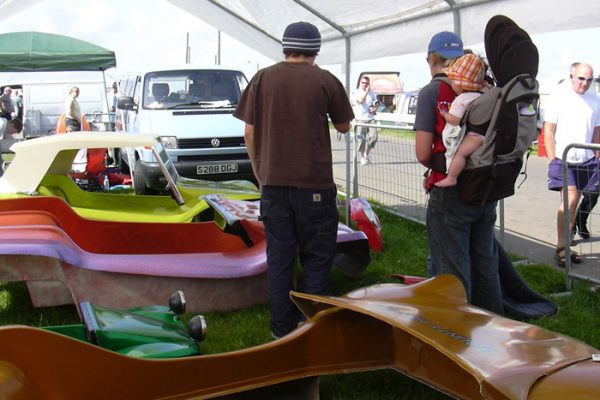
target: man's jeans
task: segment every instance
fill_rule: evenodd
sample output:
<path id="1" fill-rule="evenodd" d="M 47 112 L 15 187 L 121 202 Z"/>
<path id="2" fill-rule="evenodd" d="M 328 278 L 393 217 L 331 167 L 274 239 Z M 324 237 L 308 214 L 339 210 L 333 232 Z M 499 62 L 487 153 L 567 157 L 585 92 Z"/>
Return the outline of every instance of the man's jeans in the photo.
<path id="1" fill-rule="evenodd" d="M 326 289 L 336 249 L 338 218 L 336 202 L 336 188 L 324 189 L 309 189 L 275 186 L 263 186 L 261 196 L 261 217 L 265 226 L 267 242 L 267 256 L 271 314 L 271 331 L 275 336 L 280 337 L 295 329 L 302 316 L 290 299 L 289 292 L 294 289 L 294 277 L 295 261 L 298 254 L 303 268 L 303 286 L 296 289 L 308 294 L 324 294 Z"/>
<path id="2" fill-rule="evenodd" d="M 494 234 L 494 226 L 496 218 L 496 202 L 492 202 L 482 206 L 471 205 L 464 202 L 458 197 L 456 187 L 446 188 L 439 188 L 435 187 L 431 190 L 427 211 L 426 219 L 432 270 L 434 275 L 447 273 L 457 276 L 465 287 L 468 301 L 477 306 L 499 314 L 503 314 L 502 294 L 498 272 L 498 256 Z"/>

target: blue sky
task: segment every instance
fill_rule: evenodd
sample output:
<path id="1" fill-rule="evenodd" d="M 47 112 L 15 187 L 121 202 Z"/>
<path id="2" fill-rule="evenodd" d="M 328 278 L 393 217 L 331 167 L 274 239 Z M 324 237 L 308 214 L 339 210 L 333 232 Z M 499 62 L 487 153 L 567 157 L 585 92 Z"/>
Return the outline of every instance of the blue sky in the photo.
<path id="1" fill-rule="evenodd" d="M 191 59 L 193 63 L 214 65 L 217 52 L 217 30 L 164 0 L 43 0 L 22 12 L 1 21 L 0 32 L 23 31 L 32 30 L 62 34 L 91 42 L 115 51 L 117 55 L 118 70 L 110 73 L 115 74 L 140 69 L 150 65 L 185 63 L 186 34 L 190 34 Z M 587 61 L 596 67 L 596 77 L 600 71 L 600 53 L 592 44 L 600 42 L 600 28 L 532 35 L 540 53 L 540 72 L 538 78 L 543 88 L 551 85 L 567 75 L 569 66 L 574 61 Z M 360 70 L 399 70 L 406 89 L 413 89 L 423 86 L 429 79 L 424 53 L 420 53 L 353 64 L 351 82 L 355 81 Z M 221 34 L 221 64 L 241 67 L 249 77 L 258 69 L 269 65 L 274 62 L 226 35 Z M 471 46 L 476 51 L 483 53 L 483 45 Z M 332 66 L 331 71 L 339 75 L 341 68 Z"/>

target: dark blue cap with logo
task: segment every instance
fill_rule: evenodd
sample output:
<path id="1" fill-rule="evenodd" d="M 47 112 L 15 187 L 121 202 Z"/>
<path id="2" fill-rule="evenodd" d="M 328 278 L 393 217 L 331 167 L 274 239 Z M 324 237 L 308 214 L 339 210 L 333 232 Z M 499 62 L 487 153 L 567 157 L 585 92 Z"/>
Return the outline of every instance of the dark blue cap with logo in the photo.
<path id="1" fill-rule="evenodd" d="M 431 39 L 428 48 L 428 53 L 438 53 L 446 59 L 450 59 L 462 56 L 464 52 L 463 49 L 463 43 L 460 37 L 455 33 L 447 31 L 436 33 Z"/>

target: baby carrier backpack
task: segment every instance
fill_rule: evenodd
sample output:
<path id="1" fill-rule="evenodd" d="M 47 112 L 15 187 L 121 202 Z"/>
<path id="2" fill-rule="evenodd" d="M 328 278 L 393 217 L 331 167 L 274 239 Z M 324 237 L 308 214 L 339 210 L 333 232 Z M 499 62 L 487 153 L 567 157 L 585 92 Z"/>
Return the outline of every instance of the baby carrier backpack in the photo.
<path id="1" fill-rule="evenodd" d="M 463 116 L 461 123 L 463 131 L 485 134 L 483 144 L 468 157 L 465 168 L 458 178 L 457 188 L 460 198 L 467 203 L 481 205 L 513 195 L 515 182 L 522 168 L 524 155 L 528 150 L 536 136 L 536 118 L 539 96 L 539 86 L 536 78 L 539 58 L 537 49 L 528 34 L 507 17 L 498 15 L 491 18 L 486 25 L 484 40 L 486 54 L 496 85 L 474 100 Z"/>

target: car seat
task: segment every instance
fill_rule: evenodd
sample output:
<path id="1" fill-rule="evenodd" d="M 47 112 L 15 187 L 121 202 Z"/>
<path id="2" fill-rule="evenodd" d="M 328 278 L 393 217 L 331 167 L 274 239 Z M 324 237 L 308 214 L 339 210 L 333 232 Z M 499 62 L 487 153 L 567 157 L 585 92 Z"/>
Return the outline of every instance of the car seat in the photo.
<path id="1" fill-rule="evenodd" d="M 198 83 L 194 84 L 191 84 L 189 88 L 190 94 L 193 98 L 200 99 L 202 99 L 206 97 L 206 85 L 203 83 Z"/>
<path id="2" fill-rule="evenodd" d="M 71 176 L 78 179 L 88 175 L 96 176 L 105 169 L 105 159 L 108 149 L 103 148 L 101 149 L 80 149 L 74 160 L 72 168 L 75 174 Z M 57 121 L 56 128 L 56 134 L 63 134 L 67 133 L 66 124 L 66 113 L 62 113 Z M 81 132 L 91 131 L 90 125 L 85 115 L 81 119 Z"/>
<path id="3" fill-rule="evenodd" d="M 168 83 L 154 83 L 152 87 L 152 94 L 156 102 L 164 102 L 168 96 L 170 91 Z"/>
<path id="4" fill-rule="evenodd" d="M 66 113 L 62 113 L 59 117 L 56 124 L 55 129 L 55 133 L 58 134 L 66 133 L 67 132 L 66 123 Z M 88 121 L 85 115 L 82 117 L 81 124 L 81 131 L 91 131 L 90 126 Z"/>
<path id="5" fill-rule="evenodd" d="M 236 101 L 236 98 L 233 86 L 227 83 L 220 82 L 212 84 L 212 95 L 215 100 L 228 100 L 232 102 Z"/>
<path id="6" fill-rule="evenodd" d="M 181 100 L 181 95 L 178 93 L 173 92 L 175 93 L 170 93 L 168 97 L 167 98 L 167 102 L 172 103 L 180 102 Z"/>

